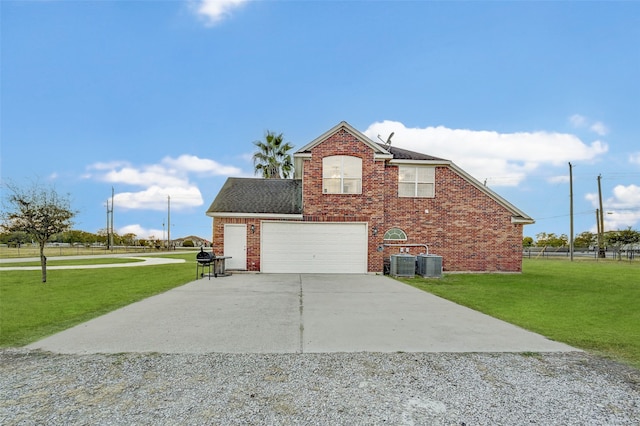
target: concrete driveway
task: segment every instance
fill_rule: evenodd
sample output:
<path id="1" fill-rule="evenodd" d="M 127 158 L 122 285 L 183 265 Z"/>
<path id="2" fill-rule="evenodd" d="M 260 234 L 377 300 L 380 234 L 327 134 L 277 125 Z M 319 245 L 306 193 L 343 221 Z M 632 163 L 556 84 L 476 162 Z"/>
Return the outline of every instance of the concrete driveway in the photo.
<path id="1" fill-rule="evenodd" d="M 283 274 L 235 274 L 228 277 L 198 280 L 164 293 L 133 304 L 32 344 L 28 348 L 63 353 L 107 353 L 130 352 L 192 353 L 311 353 L 334 352 L 559 352 L 577 350 L 570 347 L 421 291 L 384 276 L 367 275 Z"/>

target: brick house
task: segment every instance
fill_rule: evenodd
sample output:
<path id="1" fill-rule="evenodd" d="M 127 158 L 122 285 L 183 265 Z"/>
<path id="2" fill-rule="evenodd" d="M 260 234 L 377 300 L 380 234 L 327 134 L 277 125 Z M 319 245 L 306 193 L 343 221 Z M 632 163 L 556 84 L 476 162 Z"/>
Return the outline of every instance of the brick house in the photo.
<path id="1" fill-rule="evenodd" d="M 226 267 L 233 269 L 279 273 L 353 273 L 382 272 L 385 258 L 401 251 L 415 254 L 427 252 L 441 256 L 444 271 L 521 272 L 523 226 L 534 220 L 472 177 L 450 161 L 374 142 L 344 121 L 331 129 L 294 153 L 295 179 L 228 178 L 206 213 L 213 218 L 213 246 L 217 255 L 231 256 Z"/>

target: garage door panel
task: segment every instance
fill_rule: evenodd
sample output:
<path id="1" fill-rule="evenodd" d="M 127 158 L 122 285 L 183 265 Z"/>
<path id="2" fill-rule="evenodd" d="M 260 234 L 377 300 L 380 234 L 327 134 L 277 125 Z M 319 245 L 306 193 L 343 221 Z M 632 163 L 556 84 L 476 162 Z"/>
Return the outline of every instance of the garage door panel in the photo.
<path id="1" fill-rule="evenodd" d="M 367 242 L 366 223 L 319 223 L 297 222 L 263 222 L 262 227 L 262 236 L 261 271 L 272 273 L 365 273 L 367 260 Z"/>

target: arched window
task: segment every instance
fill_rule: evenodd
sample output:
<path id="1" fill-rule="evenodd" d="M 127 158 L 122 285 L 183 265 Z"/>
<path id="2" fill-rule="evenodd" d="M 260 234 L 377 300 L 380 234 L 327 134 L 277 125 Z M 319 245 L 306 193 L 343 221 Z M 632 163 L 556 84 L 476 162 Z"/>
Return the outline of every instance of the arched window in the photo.
<path id="1" fill-rule="evenodd" d="M 347 156 L 329 156 L 323 158 L 323 194 L 362 194 L 362 159 L 357 157 Z"/>
<path id="2" fill-rule="evenodd" d="M 402 230 L 398 228 L 392 228 L 385 232 L 383 239 L 385 240 L 402 241 L 406 241 L 407 237 L 406 233 Z"/>

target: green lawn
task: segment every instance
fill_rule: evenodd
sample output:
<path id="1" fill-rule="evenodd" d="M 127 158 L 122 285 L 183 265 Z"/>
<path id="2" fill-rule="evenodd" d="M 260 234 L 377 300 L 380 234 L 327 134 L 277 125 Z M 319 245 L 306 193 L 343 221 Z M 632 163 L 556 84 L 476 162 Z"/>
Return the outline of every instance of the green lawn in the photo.
<path id="1" fill-rule="evenodd" d="M 416 287 L 543 335 L 554 340 L 630 363 L 640 368 L 640 263 L 605 261 L 530 260 L 525 258 L 522 274 L 450 274 L 441 279 L 426 279 L 418 278 L 401 280 Z"/>
<path id="2" fill-rule="evenodd" d="M 75 259 L 71 260 L 67 259 L 61 260 L 47 260 L 47 266 L 93 265 L 104 264 L 129 263 L 142 262 L 144 260 L 127 258 L 86 258 L 82 259 Z M 31 261 L 29 262 L 12 262 L 0 263 L 0 273 L 3 267 L 26 267 L 41 266 L 40 261 Z"/>
<path id="3" fill-rule="evenodd" d="M 93 247 L 83 247 L 45 247 L 44 252 L 45 256 L 49 257 L 60 256 L 83 255 L 93 255 L 123 253 L 137 253 L 141 255 L 154 253 L 156 255 L 159 251 L 150 247 L 128 246 L 120 246 L 110 249 L 101 246 Z M 19 248 L 0 246 L 0 259 L 18 258 L 39 257 L 39 250 L 38 245 L 26 244 Z"/>
<path id="4" fill-rule="evenodd" d="M 48 283 L 40 283 L 41 271 L 0 271 L 0 347 L 21 346 L 134 302 L 184 284 L 195 279 L 196 264 L 193 252 L 184 254 L 164 256 L 188 260 L 183 264 L 176 264 L 120 268 L 62 270 L 48 270 Z"/>

